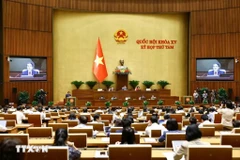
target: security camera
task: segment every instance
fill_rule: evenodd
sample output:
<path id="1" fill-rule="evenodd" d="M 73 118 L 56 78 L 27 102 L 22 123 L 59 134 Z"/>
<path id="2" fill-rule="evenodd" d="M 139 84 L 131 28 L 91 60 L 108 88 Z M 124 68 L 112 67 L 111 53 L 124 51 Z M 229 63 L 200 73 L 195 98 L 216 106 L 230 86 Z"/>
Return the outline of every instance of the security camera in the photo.
<path id="1" fill-rule="evenodd" d="M 13 61 L 9 58 L 11 57 L 7 57 L 7 61 L 10 62 L 11 62 Z"/>
<path id="2" fill-rule="evenodd" d="M 239 61 L 236 57 L 235 62 L 236 63 L 240 62 Z"/>

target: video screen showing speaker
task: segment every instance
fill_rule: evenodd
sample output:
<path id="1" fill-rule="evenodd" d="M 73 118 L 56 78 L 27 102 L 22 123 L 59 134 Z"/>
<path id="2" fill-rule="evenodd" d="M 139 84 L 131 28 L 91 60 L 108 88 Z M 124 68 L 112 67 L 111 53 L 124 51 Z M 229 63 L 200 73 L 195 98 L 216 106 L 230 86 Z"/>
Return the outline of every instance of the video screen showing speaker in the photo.
<path id="1" fill-rule="evenodd" d="M 196 61 L 196 80 L 203 81 L 233 81 L 234 79 L 234 58 L 198 58 Z"/>
<path id="2" fill-rule="evenodd" d="M 10 71 L 9 75 L 10 81 L 43 81 L 47 80 L 47 64 L 46 66 L 47 58 L 45 57 L 9 57 Z"/>

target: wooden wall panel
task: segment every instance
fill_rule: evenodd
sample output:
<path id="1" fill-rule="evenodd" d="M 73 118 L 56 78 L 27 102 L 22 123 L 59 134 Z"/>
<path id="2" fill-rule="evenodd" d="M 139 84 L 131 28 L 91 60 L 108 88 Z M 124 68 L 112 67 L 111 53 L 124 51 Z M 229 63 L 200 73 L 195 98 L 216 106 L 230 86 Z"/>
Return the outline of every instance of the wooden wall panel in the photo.
<path id="1" fill-rule="evenodd" d="M 227 32 L 240 32 L 240 20 L 239 22 L 240 14 L 240 8 L 229 8 L 231 9 L 227 9 L 227 17 L 226 15 L 227 19 Z"/>
<path id="2" fill-rule="evenodd" d="M 32 102 L 34 94 L 35 94 L 38 89 L 43 89 L 48 92 L 51 93 L 52 93 L 52 83 L 51 83 L 44 81 L 39 81 L 37 82 L 8 82 L 4 84 L 4 99 L 9 99 L 11 103 L 11 101 L 17 102 L 18 93 L 21 91 L 28 91 L 30 95 L 30 102 Z M 52 94 L 48 94 L 47 99 L 47 100 L 52 101 L 53 97 L 52 98 Z M 12 93 L 12 88 L 17 88 L 17 93 Z"/>
<path id="3" fill-rule="evenodd" d="M 59 0 L 4 0 L 7 1 L 16 2 L 21 3 L 35 5 L 46 6 L 50 7 L 54 7 L 58 6 L 57 1 Z"/>
<path id="4" fill-rule="evenodd" d="M 214 34 L 202 35 L 198 35 L 192 36 L 192 41 L 191 45 L 192 49 L 191 55 L 192 53 L 192 57 L 236 57 L 240 56 L 240 46 L 235 44 L 239 44 L 240 42 L 240 33 L 229 33 L 225 34 Z"/>
<path id="5" fill-rule="evenodd" d="M 4 38 L 4 56 L 2 60 L 4 65 L 4 95 L 7 98 L 14 98 L 11 91 L 14 86 L 20 90 L 24 89 L 28 90 L 33 94 L 38 89 L 43 88 L 50 93 L 48 98 L 52 100 L 53 85 L 53 81 L 52 32 L 52 15 L 53 9 L 62 9 L 77 10 L 87 12 L 109 12 L 132 13 L 162 13 L 191 12 L 190 29 L 190 54 L 189 56 L 191 60 L 190 65 L 190 93 L 197 87 L 202 87 L 217 88 L 221 87 L 234 89 L 234 95 L 240 95 L 240 73 L 238 73 L 240 69 L 240 63 L 235 64 L 235 81 L 231 82 L 197 82 L 195 76 L 196 58 L 201 57 L 231 57 L 240 58 L 239 36 L 240 28 L 240 0 L 157 0 L 70 0 L 4 0 Z M 48 80 L 45 82 L 30 82 L 30 84 L 23 82 L 8 82 L 8 76 L 9 65 L 6 59 L 8 55 L 31 56 L 46 56 L 48 68 Z"/>
<path id="6" fill-rule="evenodd" d="M 4 54 L 7 55 L 12 55 L 17 56 L 15 55 L 28 56 L 52 56 L 52 46 L 53 48 L 52 39 L 52 33 L 48 32 L 39 32 L 35 31 L 21 30 L 5 28 L 4 31 Z"/>
<path id="7" fill-rule="evenodd" d="M 26 29 L 30 30 L 47 31 L 51 31 L 52 29 L 52 9 L 50 8 L 42 7 L 40 6 L 30 5 L 7 1 L 7 2 L 4 3 L 4 27 L 13 28 Z"/>
<path id="8" fill-rule="evenodd" d="M 240 7 L 240 1 L 238 0 L 230 0 L 229 2 L 228 0 L 227 6 L 230 7 Z"/>
<path id="9" fill-rule="evenodd" d="M 191 27 L 191 33 L 192 35 L 201 34 L 208 34 L 223 33 L 227 32 L 228 24 L 226 23 L 227 21 L 227 10 L 225 9 L 221 10 L 216 10 L 206 11 L 196 12 L 192 12 L 191 17 L 192 22 Z"/>

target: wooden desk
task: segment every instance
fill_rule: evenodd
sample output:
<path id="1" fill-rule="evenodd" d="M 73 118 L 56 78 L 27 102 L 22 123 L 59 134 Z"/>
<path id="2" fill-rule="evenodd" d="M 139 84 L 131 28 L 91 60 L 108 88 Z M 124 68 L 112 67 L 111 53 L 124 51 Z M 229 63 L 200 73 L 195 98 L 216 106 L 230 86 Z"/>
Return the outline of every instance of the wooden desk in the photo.
<path id="1" fill-rule="evenodd" d="M 51 119 L 52 118 L 46 118 L 41 121 L 44 123 L 46 123 L 46 127 L 48 127 L 48 124 Z M 28 118 L 27 117 L 21 121 L 23 121 L 23 123 L 26 123 L 24 124 L 28 123 Z M 60 117 L 59 116 L 59 118 L 60 118 Z"/>
<path id="2" fill-rule="evenodd" d="M 29 124 L 28 122 L 28 124 L 24 123 L 25 124 L 16 124 L 16 127 L 19 129 L 26 129 L 33 126 L 33 124 Z"/>
<path id="3" fill-rule="evenodd" d="M 87 146 L 90 147 L 107 147 L 109 145 L 109 141 L 103 141 L 102 138 L 104 137 L 98 137 L 94 139 L 89 137 L 88 139 L 87 137 Z M 54 140 L 52 137 L 51 139 L 45 138 L 29 138 L 29 144 L 32 145 L 52 145 Z M 203 137 L 201 140 L 201 141 L 206 142 L 208 142 L 213 145 L 220 145 L 220 137 Z M 145 142 L 144 137 L 141 137 L 140 140 L 140 144 L 151 144 L 153 146 L 161 146 L 160 143 L 153 143 Z"/>
<path id="4" fill-rule="evenodd" d="M 5 132 L 10 133 L 17 133 L 18 132 L 17 127 L 14 127 L 10 126 L 12 127 L 7 127 L 7 131 Z"/>
<path id="5" fill-rule="evenodd" d="M 166 157 L 162 154 L 165 152 L 171 152 L 172 150 L 173 149 L 157 148 L 152 148 L 152 160 L 166 160 Z M 89 149 L 87 150 L 81 150 L 81 160 L 98 160 L 100 159 L 95 157 L 95 151 L 98 150 L 102 151 L 100 150 L 107 151 L 103 149 L 95 149 L 91 150 Z M 233 148 L 233 151 L 232 160 L 240 160 L 240 148 Z M 101 158 L 101 160 L 108 160 L 108 158 Z"/>

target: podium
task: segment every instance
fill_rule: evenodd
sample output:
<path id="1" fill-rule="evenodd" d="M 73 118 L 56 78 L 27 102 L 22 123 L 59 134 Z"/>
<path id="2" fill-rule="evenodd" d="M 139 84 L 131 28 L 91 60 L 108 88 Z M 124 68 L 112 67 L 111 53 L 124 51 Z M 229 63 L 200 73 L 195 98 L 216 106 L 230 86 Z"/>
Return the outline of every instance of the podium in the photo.
<path id="1" fill-rule="evenodd" d="M 182 99 L 182 103 L 185 104 L 189 104 L 189 102 L 193 100 L 192 96 L 183 96 Z"/>
<path id="2" fill-rule="evenodd" d="M 125 86 L 128 88 L 128 74 L 116 74 L 117 79 L 116 82 L 117 82 L 116 85 L 116 90 L 122 90 L 122 87 Z"/>
<path id="3" fill-rule="evenodd" d="M 76 106 L 76 97 L 67 97 L 66 100 L 67 103 L 69 101 L 71 104 L 71 106 Z"/>

